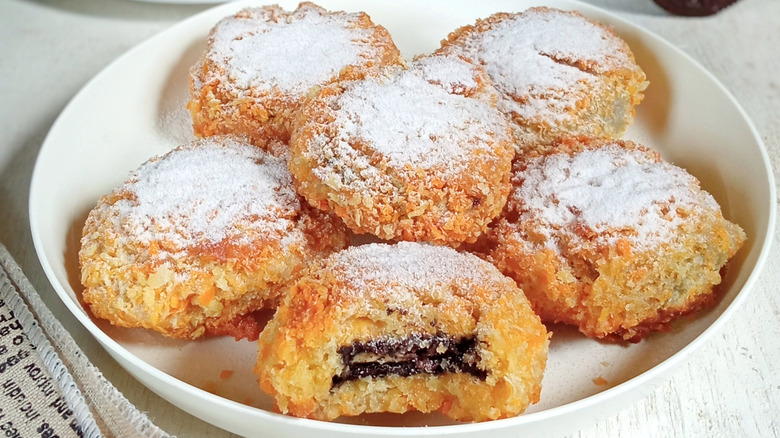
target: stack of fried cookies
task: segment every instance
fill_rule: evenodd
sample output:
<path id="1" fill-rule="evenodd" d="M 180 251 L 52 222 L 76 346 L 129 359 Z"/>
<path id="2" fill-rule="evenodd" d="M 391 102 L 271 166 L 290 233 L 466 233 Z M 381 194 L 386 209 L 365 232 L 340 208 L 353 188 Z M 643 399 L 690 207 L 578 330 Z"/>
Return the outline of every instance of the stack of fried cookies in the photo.
<path id="1" fill-rule="evenodd" d="M 745 241 L 744 231 L 724 218 L 718 205 L 691 174 L 665 161 L 650 147 L 621 139 L 648 84 L 628 45 L 608 27 L 574 12 L 540 7 L 520 12 L 498 13 L 452 31 L 436 51 L 404 60 L 387 30 L 362 13 L 330 11 L 305 2 L 292 12 L 273 6 L 245 9 L 215 24 L 202 56 L 190 71 L 190 110 L 197 139 L 145 163 L 118 188 L 102 198 L 85 223 L 80 257 L 85 302 L 94 315 L 124 327 L 143 327 L 178 338 L 224 335 L 258 340 L 257 373 L 261 389 L 271 395 L 281 413 L 326 420 L 372 412 L 440 412 L 457 421 L 480 421 L 515 416 L 539 400 L 550 335 L 544 323 L 571 323 L 589 338 L 637 342 L 650 331 L 664 331 L 674 319 L 713 303 L 721 269 Z M 263 307 L 276 309 L 272 320 L 262 327 L 252 314 Z"/>

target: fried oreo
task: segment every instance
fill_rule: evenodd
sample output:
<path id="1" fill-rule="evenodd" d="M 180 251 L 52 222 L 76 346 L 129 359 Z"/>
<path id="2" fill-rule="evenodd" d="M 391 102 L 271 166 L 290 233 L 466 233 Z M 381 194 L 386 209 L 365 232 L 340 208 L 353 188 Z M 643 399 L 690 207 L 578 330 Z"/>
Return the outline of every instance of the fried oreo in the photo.
<path id="1" fill-rule="evenodd" d="M 262 389 L 273 396 L 277 407 L 281 412 L 297 416 L 328 420 L 339 417 L 379 412 L 438 411 L 453 419 L 461 421 L 481 421 L 517 415 L 539 400 L 549 341 L 547 331 L 516 284 L 490 264 L 471 254 L 458 252 L 451 248 L 412 242 L 395 244 L 371 244 L 351 247 L 309 267 L 294 285 L 261 335 L 256 371 Z"/>

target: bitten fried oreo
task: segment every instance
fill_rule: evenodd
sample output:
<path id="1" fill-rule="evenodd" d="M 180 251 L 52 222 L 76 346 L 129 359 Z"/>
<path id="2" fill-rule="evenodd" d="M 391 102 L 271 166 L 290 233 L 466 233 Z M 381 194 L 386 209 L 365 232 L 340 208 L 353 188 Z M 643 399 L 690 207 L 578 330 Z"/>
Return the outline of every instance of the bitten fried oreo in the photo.
<path id="1" fill-rule="evenodd" d="M 244 9 L 233 16 L 224 18 L 211 31 L 205 53 L 190 70 L 190 99 L 188 106 L 192 116 L 194 132 L 201 137 L 219 134 L 241 134 L 249 136 L 256 145 L 263 147 L 270 138 L 285 142 L 289 140 L 291 120 L 312 87 L 323 86 L 336 80 L 360 79 L 384 66 L 402 63 L 400 54 L 386 29 L 373 23 L 367 14 L 328 11 L 310 2 L 302 2 L 295 11 L 288 12 L 276 5 Z"/>
<path id="2" fill-rule="evenodd" d="M 460 253 L 451 248 L 411 242 L 402 242 L 396 245 L 374 244 L 350 247 L 310 266 L 294 285 L 261 335 L 256 371 L 262 389 L 272 395 L 279 410 L 292 415 L 326 420 L 375 412 L 439 411 L 451 418 L 463 421 L 480 421 L 518 415 L 539 399 L 549 343 L 547 331 L 516 284 L 490 264 L 468 253 Z"/>
<path id="3" fill-rule="evenodd" d="M 654 0 L 655 3 L 672 14 L 686 16 L 707 16 L 712 15 L 739 1 L 737 0 Z"/>
<path id="4" fill-rule="evenodd" d="M 211 333 L 256 338 L 260 330 L 248 313 L 276 302 L 282 289 L 307 261 L 346 246 L 347 230 L 339 220 L 310 207 L 295 192 L 285 162 L 238 138 L 212 137 L 181 146 L 162 156 L 149 160 L 132 173 L 123 185 L 101 199 L 89 215 L 83 230 L 79 255 L 84 290 L 83 299 L 94 315 L 119 326 L 148 328 L 173 337 L 193 339 Z"/>
<path id="5" fill-rule="evenodd" d="M 513 171 L 513 189 L 504 212 L 488 232 L 482 249 L 499 269 L 516 280 L 545 322 L 563 322 L 576 325 L 582 333 L 592 337 L 637 341 L 650 331 L 666 329 L 675 318 L 715 302 L 713 287 L 721 282 L 720 270 L 742 245 L 746 235 L 740 227 L 724 218 L 718 204 L 710 194 L 700 188 L 698 180 L 684 170 L 662 160 L 657 152 L 629 141 L 570 139 L 556 144 L 543 153 L 522 156 L 516 161 Z"/>

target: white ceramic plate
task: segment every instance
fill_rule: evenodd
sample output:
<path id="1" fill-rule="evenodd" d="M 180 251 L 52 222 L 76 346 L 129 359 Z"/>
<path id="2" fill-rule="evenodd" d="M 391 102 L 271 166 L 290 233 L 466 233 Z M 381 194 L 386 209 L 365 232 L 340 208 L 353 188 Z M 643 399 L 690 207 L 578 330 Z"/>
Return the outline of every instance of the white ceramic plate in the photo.
<path id="1" fill-rule="evenodd" d="M 659 38 L 602 10 L 571 0 L 519 0 L 420 2 L 413 0 L 321 0 L 321 5 L 334 10 L 366 10 L 374 21 L 387 27 L 406 57 L 434 50 L 449 31 L 500 10 L 517 11 L 540 4 L 579 11 L 611 25 L 629 42 L 651 83 L 627 137 L 659 149 L 667 159 L 690 170 L 722 205 L 726 216 L 744 227 L 750 239 L 729 266 L 717 306 L 675 323 L 671 332 L 651 335 L 637 345 L 613 345 L 586 339 L 570 328 L 555 327 L 541 401 L 519 417 L 478 424 L 452 424 L 439 415 L 368 415 L 331 423 L 294 418 L 273 413 L 271 399 L 259 391 L 252 370 L 256 345 L 225 338 L 189 342 L 167 339 L 149 331 L 117 328 L 90 318 L 79 302 L 80 286 L 77 259 L 78 241 L 86 215 L 102 194 L 121 184 L 128 173 L 144 161 L 192 138 L 191 122 L 184 106 L 187 99 L 187 71 L 203 50 L 208 30 L 220 19 L 248 3 L 228 3 L 188 19 L 131 50 L 94 78 L 69 104 L 50 131 L 36 163 L 30 194 L 30 218 L 35 247 L 48 277 L 68 308 L 122 366 L 151 389 L 195 416 L 241 435 L 284 436 L 382 436 L 465 435 L 485 433 L 515 435 L 526 432 L 574 431 L 584 423 L 611 414 L 645 394 L 716 331 L 736 309 L 756 279 L 767 256 L 774 222 L 774 183 L 765 149 L 745 113 L 723 87 L 694 61 Z M 298 0 L 278 2 L 287 9 L 294 9 Z M 232 378 L 220 379 L 221 370 L 233 370 Z"/>

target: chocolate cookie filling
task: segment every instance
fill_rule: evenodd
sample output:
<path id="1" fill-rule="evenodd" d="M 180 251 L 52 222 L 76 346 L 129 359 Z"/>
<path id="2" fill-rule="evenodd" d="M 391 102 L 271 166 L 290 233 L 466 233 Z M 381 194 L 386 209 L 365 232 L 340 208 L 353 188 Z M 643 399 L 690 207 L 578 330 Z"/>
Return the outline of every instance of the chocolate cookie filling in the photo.
<path id="1" fill-rule="evenodd" d="M 478 343 L 475 336 L 456 338 L 440 334 L 414 334 L 403 338 L 385 338 L 355 343 L 341 347 L 338 351 L 344 364 L 342 374 L 333 376 L 332 386 L 336 387 L 345 382 L 365 377 L 374 378 L 395 375 L 405 377 L 417 374 L 467 373 L 483 380 L 487 377 L 488 371 L 478 368 L 479 356 L 477 350 Z"/>

